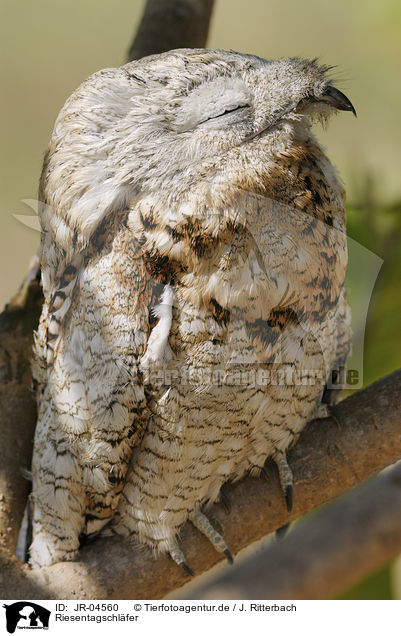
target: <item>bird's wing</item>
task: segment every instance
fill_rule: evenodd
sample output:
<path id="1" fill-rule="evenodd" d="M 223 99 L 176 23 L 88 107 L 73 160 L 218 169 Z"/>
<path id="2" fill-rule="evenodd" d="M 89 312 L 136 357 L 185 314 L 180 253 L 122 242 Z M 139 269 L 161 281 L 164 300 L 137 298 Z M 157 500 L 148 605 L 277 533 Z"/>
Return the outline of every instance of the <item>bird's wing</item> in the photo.
<path id="1" fill-rule="evenodd" d="M 136 156 L 131 147 L 119 147 L 127 140 L 124 127 L 135 132 L 138 128 L 138 122 L 129 118 L 131 100 L 141 88 L 139 83 L 123 68 L 111 68 L 101 70 L 87 78 L 67 100 L 57 117 L 51 139 L 44 158 L 39 187 L 39 217 L 42 230 L 40 254 L 43 288 L 46 297 L 54 292 L 64 274 L 69 280 L 80 264 L 83 253 L 90 245 L 103 220 L 127 206 L 137 189 L 136 173 L 129 161 L 130 157 Z"/>
<path id="2" fill-rule="evenodd" d="M 106 218 L 93 237 L 75 274 L 75 282 L 69 291 L 65 286 L 63 294 L 53 294 L 46 299 L 35 346 L 34 375 L 38 383 L 38 397 L 39 409 L 32 469 L 34 498 L 33 523 L 38 527 L 54 526 L 61 507 L 74 509 L 68 516 L 70 537 L 97 532 L 113 516 L 133 449 L 140 442 L 148 420 L 145 392 L 138 361 L 145 351 L 150 333 L 149 308 L 154 302 L 158 287 L 146 271 L 139 242 L 127 226 L 128 210 L 122 210 Z M 33 539 L 33 562 L 40 562 L 41 557 Z M 86 526 L 81 526 L 86 510 Z M 60 533 L 66 536 L 65 528 L 60 526 Z"/>
<path id="3" fill-rule="evenodd" d="M 351 350 L 352 333 L 350 308 L 347 300 L 345 288 L 343 288 L 338 301 L 337 336 L 336 359 L 330 374 L 322 396 L 322 402 L 331 406 L 336 404 L 339 400 L 346 380 L 346 362 Z"/>

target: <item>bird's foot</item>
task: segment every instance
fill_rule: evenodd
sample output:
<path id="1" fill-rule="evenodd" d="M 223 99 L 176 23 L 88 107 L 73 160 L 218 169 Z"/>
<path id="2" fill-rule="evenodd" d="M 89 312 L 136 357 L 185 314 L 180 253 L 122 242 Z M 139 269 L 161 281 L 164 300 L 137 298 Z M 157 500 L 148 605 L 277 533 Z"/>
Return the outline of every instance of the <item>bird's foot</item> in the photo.
<path id="1" fill-rule="evenodd" d="M 231 564 L 233 563 L 233 556 L 224 539 L 214 528 L 206 516 L 201 512 L 199 511 L 192 514 L 189 519 L 196 528 L 209 539 L 215 549 L 226 557 L 227 561 Z M 187 563 L 184 553 L 180 548 L 176 542 L 168 552 L 171 558 L 190 576 L 194 576 L 194 572 Z"/>
<path id="2" fill-rule="evenodd" d="M 325 419 L 329 417 L 330 417 L 328 404 L 323 403 L 319 403 L 315 408 L 310 417 L 310 420 L 319 419 Z"/>
<path id="3" fill-rule="evenodd" d="M 183 569 L 186 574 L 190 576 L 194 576 L 194 573 L 187 563 L 183 551 L 179 548 L 178 544 L 175 543 L 173 547 L 169 550 L 169 554 L 172 559 Z"/>
<path id="4" fill-rule="evenodd" d="M 341 419 L 335 406 L 323 403 L 320 403 L 314 410 L 310 419 L 325 419 L 329 418 L 333 420 L 340 429 L 341 427 Z"/>
<path id="5" fill-rule="evenodd" d="M 283 492 L 285 497 L 286 505 L 288 512 L 292 511 L 293 501 L 293 474 L 291 469 L 287 461 L 286 455 L 285 451 L 281 453 L 276 453 L 273 459 L 276 464 L 278 470 L 280 483 Z"/>
<path id="6" fill-rule="evenodd" d="M 190 520 L 195 527 L 203 534 L 207 537 L 217 551 L 225 555 L 228 562 L 231 564 L 233 563 L 233 557 L 223 537 L 214 528 L 206 516 L 201 512 L 199 511 L 191 515 Z"/>

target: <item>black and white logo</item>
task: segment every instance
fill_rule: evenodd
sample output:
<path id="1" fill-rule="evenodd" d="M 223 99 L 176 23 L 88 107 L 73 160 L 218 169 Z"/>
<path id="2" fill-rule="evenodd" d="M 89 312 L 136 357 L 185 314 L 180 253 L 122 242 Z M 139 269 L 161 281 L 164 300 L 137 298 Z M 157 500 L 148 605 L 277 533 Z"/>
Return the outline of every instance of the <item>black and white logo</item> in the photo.
<path id="1" fill-rule="evenodd" d="M 28 601 L 21 601 L 9 605 L 5 604 L 3 606 L 6 612 L 6 627 L 8 632 L 12 634 L 14 633 L 16 629 L 48 629 L 49 619 L 51 612 L 47 609 L 35 603 Z"/>

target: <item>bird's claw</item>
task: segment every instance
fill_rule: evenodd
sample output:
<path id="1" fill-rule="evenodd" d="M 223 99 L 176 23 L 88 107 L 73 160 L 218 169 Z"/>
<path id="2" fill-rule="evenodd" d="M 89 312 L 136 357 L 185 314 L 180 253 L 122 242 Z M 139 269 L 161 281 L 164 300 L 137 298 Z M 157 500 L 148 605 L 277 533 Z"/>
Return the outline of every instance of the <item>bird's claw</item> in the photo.
<path id="1" fill-rule="evenodd" d="M 194 572 L 185 561 L 182 561 L 177 564 L 183 569 L 183 570 L 185 573 L 192 577 L 196 576 Z"/>
<path id="2" fill-rule="evenodd" d="M 234 559 L 232 554 L 230 550 L 227 548 L 228 549 L 224 550 L 224 555 L 225 555 L 228 562 L 231 566 L 234 562 Z"/>
<path id="3" fill-rule="evenodd" d="M 328 405 L 328 417 L 332 419 L 340 430 L 342 427 L 342 419 L 335 405 Z"/>
<path id="4" fill-rule="evenodd" d="M 225 541 L 221 534 L 217 532 L 208 519 L 202 512 L 198 511 L 190 515 L 189 519 L 198 530 L 207 537 L 217 551 L 224 554 L 229 564 L 233 564 L 234 558 Z M 194 573 L 187 563 L 184 554 L 176 542 L 169 551 L 170 557 L 190 576 L 194 576 Z"/>
<path id="5" fill-rule="evenodd" d="M 278 469 L 280 484 L 285 497 L 287 511 L 291 512 L 293 505 L 293 474 L 291 469 L 287 461 L 285 452 L 283 452 L 274 456 L 274 460 Z"/>
<path id="6" fill-rule="evenodd" d="M 219 502 L 223 508 L 227 515 L 231 512 L 231 506 L 229 498 L 221 491 L 220 490 L 219 497 Z"/>
<path id="7" fill-rule="evenodd" d="M 287 510 L 289 512 L 291 512 L 293 505 L 293 486 L 294 485 L 290 484 L 286 486 L 284 491 L 286 504 Z"/>

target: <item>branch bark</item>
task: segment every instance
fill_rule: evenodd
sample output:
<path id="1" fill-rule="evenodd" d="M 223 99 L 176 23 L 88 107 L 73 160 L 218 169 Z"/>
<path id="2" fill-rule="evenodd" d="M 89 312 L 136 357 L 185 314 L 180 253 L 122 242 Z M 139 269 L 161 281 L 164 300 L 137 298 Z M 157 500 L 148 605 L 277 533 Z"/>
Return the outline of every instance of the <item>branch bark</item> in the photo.
<path id="1" fill-rule="evenodd" d="M 26 279 L 18 292 L 0 315 L 0 546 L 10 549 L 14 554 L 17 540 L 18 531 L 25 505 L 29 484 L 23 476 L 21 468 L 29 469 L 30 465 L 36 419 L 36 405 L 33 391 L 30 364 L 32 353 L 32 334 L 38 323 L 43 299 L 40 283 L 40 273 L 38 259 L 33 257 Z"/>
<path id="2" fill-rule="evenodd" d="M 227 488 L 227 493 L 232 502 L 232 512 L 227 516 L 218 504 L 212 507 L 211 516 L 221 526 L 229 545 L 235 553 L 247 545 L 286 523 L 354 487 L 401 457 L 401 415 L 399 409 L 401 394 L 401 371 L 397 371 L 345 400 L 337 406 L 342 423 L 341 429 L 331 421 L 319 420 L 308 426 L 289 456 L 295 479 L 295 504 L 291 516 L 286 512 L 275 469 L 268 466 L 270 484 L 260 480 L 246 479 Z M 137 550 L 123 539 L 98 539 L 82 549 L 79 562 L 57 564 L 39 571 L 32 571 L 26 566 L 19 565 L 14 558 L 7 555 L 6 566 L 8 574 L 6 585 L 0 588 L 0 598 L 20 598 L 20 586 L 12 585 L 24 573 L 24 597 L 37 598 L 83 598 L 88 599 L 161 598 L 184 583 L 188 577 L 165 556 L 155 560 L 148 550 Z M 187 523 L 182 533 L 183 546 L 190 564 L 199 573 L 206 571 L 222 558 L 203 537 Z"/>
<path id="3" fill-rule="evenodd" d="M 401 464 L 397 465 L 333 504 L 320 510 L 297 525 L 285 540 L 260 551 L 233 570 L 227 571 L 212 582 L 191 592 L 191 599 L 324 599 L 332 598 L 376 569 L 385 565 L 401 553 Z"/>
<path id="4" fill-rule="evenodd" d="M 136 35 L 128 53 L 128 60 L 132 61 L 148 55 L 159 53 L 178 48 L 201 48 L 205 46 L 207 38 L 213 5 L 213 0 L 148 0 L 143 16 Z"/>

